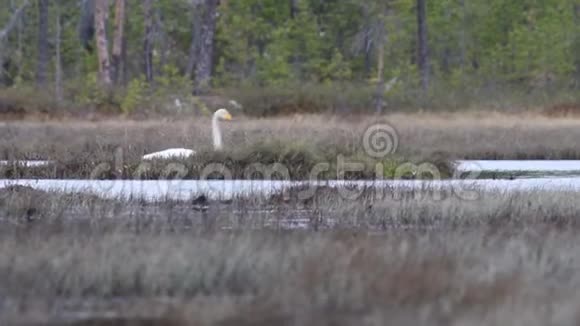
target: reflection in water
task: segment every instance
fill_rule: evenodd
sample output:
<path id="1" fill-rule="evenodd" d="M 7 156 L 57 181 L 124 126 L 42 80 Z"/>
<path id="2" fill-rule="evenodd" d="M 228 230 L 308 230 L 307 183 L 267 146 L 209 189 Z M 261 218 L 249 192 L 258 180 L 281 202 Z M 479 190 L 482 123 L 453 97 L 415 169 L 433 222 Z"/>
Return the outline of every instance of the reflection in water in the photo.
<path id="1" fill-rule="evenodd" d="M 0 180 L 0 187 L 16 184 L 29 186 L 43 190 L 54 190 L 68 192 L 87 192 L 110 198 L 136 198 L 150 200 L 175 199 L 189 199 L 194 196 L 205 195 L 213 199 L 228 199 L 234 196 L 267 195 L 280 192 L 292 186 L 303 186 L 311 191 L 321 185 L 336 187 L 348 185 L 352 186 L 386 188 L 390 191 L 421 189 L 450 190 L 456 194 L 469 196 L 468 192 L 540 190 L 551 191 L 580 191 L 580 176 L 580 165 L 580 161 L 549 161 L 534 160 L 530 161 L 457 161 L 456 170 L 464 177 L 471 178 L 482 172 L 539 172 L 531 175 L 536 177 L 515 180 L 461 179 L 429 181 L 415 180 L 346 181 L 282 181 L 258 180 L 96 180 Z M 51 161 L 0 161 L 0 165 L 13 164 L 20 164 L 30 167 L 49 165 Z M 564 177 L 548 177 L 550 173 L 566 175 Z M 466 174 L 476 174 L 471 176 Z"/>
<path id="2" fill-rule="evenodd" d="M 577 172 L 580 176 L 580 160 L 466 160 L 462 161 L 457 161 L 456 169 L 459 171 L 470 171 L 493 172 L 543 172 L 547 173 L 552 172 Z"/>
<path id="3" fill-rule="evenodd" d="M 214 199 L 229 199 L 235 196 L 262 195 L 268 195 L 281 192 L 285 189 L 295 186 L 302 186 L 306 189 L 321 186 L 339 187 L 348 186 L 387 188 L 390 192 L 405 191 L 416 189 L 423 190 L 427 189 L 452 191 L 456 194 L 469 191 L 483 192 L 488 191 L 528 191 L 532 190 L 555 191 L 580 191 L 580 178 L 568 177 L 564 178 L 534 178 L 511 180 L 439 180 L 433 181 L 411 180 L 350 181 L 342 181 L 338 180 L 313 182 L 299 181 L 243 180 L 92 180 L 51 180 L 47 179 L 31 180 L 0 180 L 0 187 L 11 185 L 23 185 L 42 190 L 51 190 L 69 192 L 85 192 L 111 198 L 127 198 L 151 200 L 161 200 L 166 199 L 185 200 L 202 194 Z"/>
<path id="4" fill-rule="evenodd" d="M 17 165 L 27 167 L 39 167 L 48 166 L 50 165 L 54 163 L 50 161 L 38 160 L 18 160 L 14 161 L 0 160 L 0 166 L 11 165 Z"/>

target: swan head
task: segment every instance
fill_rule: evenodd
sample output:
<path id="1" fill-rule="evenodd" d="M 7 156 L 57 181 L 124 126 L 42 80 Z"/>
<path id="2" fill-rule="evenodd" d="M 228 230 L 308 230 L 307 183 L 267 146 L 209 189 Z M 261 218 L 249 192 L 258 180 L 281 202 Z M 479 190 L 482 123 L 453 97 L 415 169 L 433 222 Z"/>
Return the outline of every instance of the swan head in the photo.
<path id="1" fill-rule="evenodd" d="M 214 118 L 221 120 L 232 120 L 232 116 L 231 115 L 225 108 L 221 108 L 214 113 Z"/>

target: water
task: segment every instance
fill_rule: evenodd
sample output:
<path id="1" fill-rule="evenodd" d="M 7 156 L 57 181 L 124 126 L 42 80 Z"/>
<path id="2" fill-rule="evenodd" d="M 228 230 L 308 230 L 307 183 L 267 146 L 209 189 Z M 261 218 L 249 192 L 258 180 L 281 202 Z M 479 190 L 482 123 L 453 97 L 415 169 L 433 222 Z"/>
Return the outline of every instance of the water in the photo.
<path id="1" fill-rule="evenodd" d="M 48 179 L 32 180 L 0 180 L 0 187 L 11 185 L 21 185 L 30 186 L 41 190 L 69 192 L 86 192 L 109 198 L 140 198 L 148 200 L 176 199 L 181 200 L 188 199 L 201 194 L 218 199 L 228 199 L 234 196 L 265 195 L 281 192 L 289 187 L 301 185 L 313 188 L 323 185 L 333 187 L 348 186 L 372 186 L 383 189 L 387 188 L 391 191 L 406 191 L 416 189 L 421 190 L 426 188 L 451 191 L 461 196 L 468 196 L 471 192 L 500 191 L 580 191 L 580 161 L 457 161 L 457 170 L 463 173 L 470 172 L 506 172 L 510 173 L 533 172 L 535 177 L 517 178 L 513 180 L 503 179 L 459 179 L 428 181 L 418 180 L 343 181 L 320 181 L 316 182 L 304 181 L 240 180 L 74 180 L 52 180 Z M 48 164 L 44 161 L 22 161 L 29 166 Z M 566 176 L 549 176 L 553 172 L 562 173 Z"/>
<path id="2" fill-rule="evenodd" d="M 520 191 L 580 191 L 580 178 L 531 178 L 511 180 L 442 180 L 432 181 L 410 180 L 358 181 L 335 181 L 313 182 L 285 181 L 251 180 L 181 180 L 177 181 L 163 180 L 52 180 L 48 179 L 34 180 L 0 180 L 0 187 L 11 185 L 19 185 L 30 186 L 39 190 L 70 192 L 86 192 L 109 198 L 140 198 L 148 200 L 159 200 L 168 199 L 185 200 L 201 194 L 218 199 L 228 199 L 234 196 L 265 195 L 281 192 L 291 186 L 305 185 L 314 188 L 323 185 L 333 187 L 346 186 L 371 186 L 391 189 L 388 191 L 407 190 L 439 189 L 451 191 L 459 195 L 469 196 L 469 192 L 503 191 L 507 192 Z"/>
<path id="3" fill-rule="evenodd" d="M 577 172 L 580 176 L 580 160 L 457 160 L 456 170 L 461 171 L 505 172 L 557 172 Z M 16 164 L 28 167 L 34 167 L 45 166 L 53 164 L 55 162 L 43 160 L 22 160 L 14 161 L 0 160 L 0 165 Z"/>
<path id="4" fill-rule="evenodd" d="M 15 165 L 27 167 L 39 167 L 48 166 L 54 163 L 50 161 L 40 160 L 18 160 L 14 161 L 0 160 L 0 166 L 5 165 Z"/>
<path id="5" fill-rule="evenodd" d="M 459 171 L 470 171 L 493 172 L 536 172 L 541 173 L 560 172 L 577 173 L 580 177 L 580 160 L 465 160 L 461 161 L 457 161 L 456 169 Z"/>

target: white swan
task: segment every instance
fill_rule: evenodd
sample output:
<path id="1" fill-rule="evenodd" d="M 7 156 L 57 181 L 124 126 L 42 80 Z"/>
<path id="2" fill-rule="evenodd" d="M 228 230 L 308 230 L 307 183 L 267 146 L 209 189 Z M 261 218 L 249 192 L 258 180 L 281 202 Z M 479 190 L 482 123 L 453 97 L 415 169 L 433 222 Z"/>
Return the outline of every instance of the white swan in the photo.
<path id="1" fill-rule="evenodd" d="M 231 120 L 232 118 L 231 114 L 227 110 L 222 108 L 218 110 L 213 114 L 212 121 L 212 133 L 214 150 L 221 150 L 223 147 L 221 133 L 219 125 L 219 120 Z M 179 157 L 187 157 L 197 154 L 194 150 L 182 148 L 172 148 L 161 151 L 148 154 L 143 156 L 143 160 L 160 159 L 165 159 Z"/>

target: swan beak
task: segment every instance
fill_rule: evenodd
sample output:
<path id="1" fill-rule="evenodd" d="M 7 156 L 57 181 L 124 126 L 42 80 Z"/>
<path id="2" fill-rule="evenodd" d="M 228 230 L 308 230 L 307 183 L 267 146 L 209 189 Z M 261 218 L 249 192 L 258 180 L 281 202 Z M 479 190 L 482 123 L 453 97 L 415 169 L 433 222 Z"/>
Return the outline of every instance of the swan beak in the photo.
<path id="1" fill-rule="evenodd" d="M 224 118 L 226 120 L 231 121 L 232 119 L 231 113 L 230 115 L 229 113 L 225 115 Z"/>

